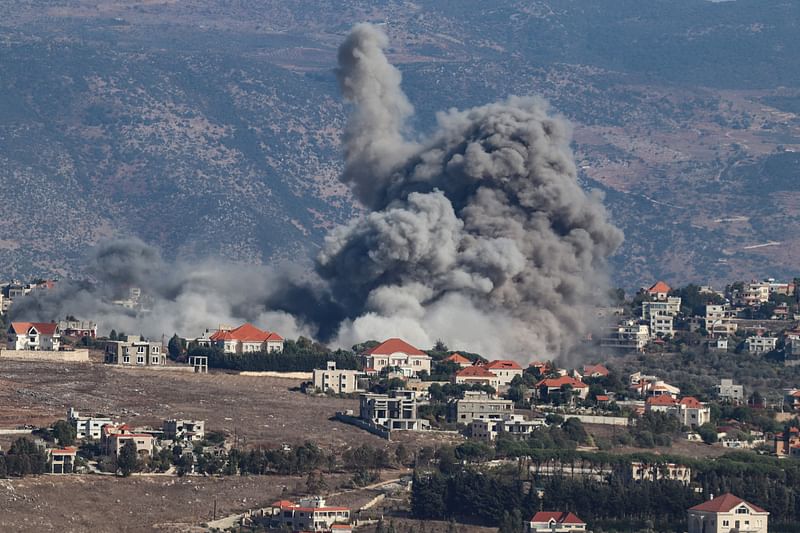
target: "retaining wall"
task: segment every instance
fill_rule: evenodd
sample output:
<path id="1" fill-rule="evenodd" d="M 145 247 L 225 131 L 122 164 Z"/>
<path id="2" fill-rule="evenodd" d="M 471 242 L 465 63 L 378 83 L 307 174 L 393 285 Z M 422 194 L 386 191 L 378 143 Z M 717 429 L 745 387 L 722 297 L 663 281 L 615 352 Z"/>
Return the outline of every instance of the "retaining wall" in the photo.
<path id="1" fill-rule="evenodd" d="M 10 350 L 2 349 L 0 352 L 0 359 L 26 360 L 31 361 L 65 362 L 74 363 L 86 363 L 90 362 L 88 349 L 69 351 L 43 351 L 21 350 Z"/>

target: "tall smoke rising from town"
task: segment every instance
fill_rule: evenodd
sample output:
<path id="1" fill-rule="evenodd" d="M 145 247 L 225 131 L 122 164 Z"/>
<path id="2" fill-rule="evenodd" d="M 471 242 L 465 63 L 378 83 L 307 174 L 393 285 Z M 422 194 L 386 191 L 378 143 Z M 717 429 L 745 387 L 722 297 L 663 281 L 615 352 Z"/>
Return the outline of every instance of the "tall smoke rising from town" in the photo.
<path id="1" fill-rule="evenodd" d="M 97 285 L 69 284 L 52 294 L 22 305 L 18 314 L 48 319 L 70 313 L 122 322 L 126 332 L 199 334 L 206 326 L 249 319 L 289 337 L 303 332 L 345 347 L 366 340 L 398 336 L 427 349 L 440 339 L 450 346 L 496 357 L 554 357 L 566 354 L 589 329 L 595 307 L 604 303 L 608 292 L 607 259 L 622 242 L 622 233 L 611 224 L 599 194 L 582 191 L 570 147 L 571 129 L 566 121 L 549 113 L 547 104 L 539 98 L 517 97 L 479 107 L 438 113 L 436 130 L 424 139 L 409 130 L 408 121 L 415 111 L 401 88 L 401 74 L 386 58 L 387 35 L 369 24 L 356 25 L 339 49 L 337 76 L 351 111 L 343 141 L 345 166 L 342 178 L 369 213 L 329 233 L 312 272 L 300 279 L 288 270 L 225 265 L 211 261 L 190 265 L 165 265 L 151 248 L 138 241 L 120 241 L 103 246 L 94 257 Z M 140 315 L 92 303 L 119 297 L 119 288 L 138 283 L 147 288 L 154 298 L 151 313 Z"/>

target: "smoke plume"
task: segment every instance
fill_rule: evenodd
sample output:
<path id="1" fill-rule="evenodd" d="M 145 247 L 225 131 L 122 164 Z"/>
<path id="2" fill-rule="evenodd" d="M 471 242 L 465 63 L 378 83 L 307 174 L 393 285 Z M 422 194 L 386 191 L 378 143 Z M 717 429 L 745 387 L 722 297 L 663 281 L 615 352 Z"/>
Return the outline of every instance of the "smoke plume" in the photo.
<path id="1" fill-rule="evenodd" d="M 231 265 L 211 261 L 189 264 L 165 264 L 154 249 L 137 240 L 114 241 L 99 248 L 91 264 L 97 283 L 66 283 L 52 293 L 22 300 L 14 315 L 48 320 L 68 313 L 103 320 L 108 327 L 152 335 L 177 331 L 191 336 L 217 324 L 251 320 L 289 337 L 304 333 L 346 347 L 365 340 L 398 336 L 425 349 L 441 339 L 451 347 L 498 357 L 515 357 L 524 362 L 533 357 L 554 357 L 568 353 L 591 325 L 594 307 L 604 303 L 608 292 L 607 259 L 622 242 L 622 233 L 611 224 L 599 194 L 582 191 L 570 147 L 571 131 L 567 121 L 550 113 L 542 99 L 519 96 L 477 108 L 439 112 L 435 132 L 422 139 L 407 127 L 414 110 L 401 88 L 401 74 L 386 58 L 387 36 L 371 25 L 357 25 L 339 48 L 337 76 L 351 111 L 343 139 L 345 162 L 342 178 L 369 213 L 329 233 L 314 266 L 302 276 L 292 274 L 302 268 L 274 268 Z M 129 286 L 142 286 L 153 299 L 148 313 L 136 313 L 105 302 L 124 297 Z"/>

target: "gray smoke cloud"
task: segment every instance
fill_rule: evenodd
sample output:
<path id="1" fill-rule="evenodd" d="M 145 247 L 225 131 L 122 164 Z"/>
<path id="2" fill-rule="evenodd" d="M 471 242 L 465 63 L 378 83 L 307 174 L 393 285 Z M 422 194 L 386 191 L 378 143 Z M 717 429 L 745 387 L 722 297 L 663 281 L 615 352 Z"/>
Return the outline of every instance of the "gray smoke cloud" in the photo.
<path id="1" fill-rule="evenodd" d="M 608 292 L 607 259 L 623 241 L 622 233 L 612 225 L 598 193 L 586 193 L 580 187 L 570 146 L 571 128 L 565 120 L 552 114 L 542 99 L 518 96 L 480 107 L 438 113 L 436 131 L 424 138 L 407 127 L 414 110 L 401 88 L 402 74 L 386 59 L 387 36 L 372 25 L 357 24 L 339 49 L 337 74 L 343 95 L 352 108 L 343 139 L 345 162 L 342 178 L 369 213 L 330 232 L 314 265 L 292 265 L 282 268 L 235 265 L 214 261 L 166 264 L 154 248 L 134 239 L 115 241 L 99 246 L 90 263 L 95 283 L 72 282 L 14 304 L 14 315 L 23 319 L 51 320 L 71 313 L 129 333 L 198 335 L 206 328 L 248 320 L 288 337 L 304 334 L 345 348 L 368 339 L 399 337 L 426 349 L 440 339 L 453 348 L 522 361 L 567 355 L 592 326 L 595 306 L 604 304 Z M 152 300 L 147 313 L 126 310 L 109 302 L 123 297 L 130 286 L 140 286 Z"/>

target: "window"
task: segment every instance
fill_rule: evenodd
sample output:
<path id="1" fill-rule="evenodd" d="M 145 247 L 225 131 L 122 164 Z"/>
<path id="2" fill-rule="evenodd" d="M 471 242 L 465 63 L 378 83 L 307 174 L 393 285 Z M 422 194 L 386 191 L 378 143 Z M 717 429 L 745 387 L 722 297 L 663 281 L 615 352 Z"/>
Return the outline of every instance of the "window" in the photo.
<path id="1" fill-rule="evenodd" d="M 737 507 L 736 514 L 749 514 L 749 509 L 748 511 L 747 507 L 742 506 L 738 508 Z"/>
<path id="2" fill-rule="evenodd" d="M 123 363 L 128 364 L 130 363 L 130 356 L 126 353 L 123 357 Z"/>
<path id="3" fill-rule="evenodd" d="M 143 355 L 139 355 L 138 357 L 137 355 L 137 364 L 143 364 L 145 363 L 145 359 Z"/>

